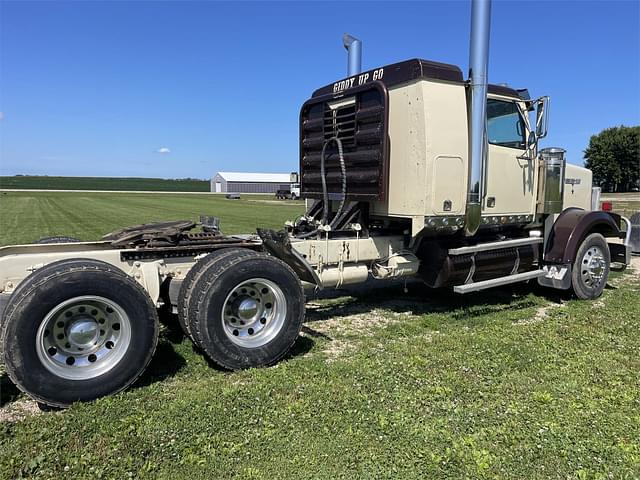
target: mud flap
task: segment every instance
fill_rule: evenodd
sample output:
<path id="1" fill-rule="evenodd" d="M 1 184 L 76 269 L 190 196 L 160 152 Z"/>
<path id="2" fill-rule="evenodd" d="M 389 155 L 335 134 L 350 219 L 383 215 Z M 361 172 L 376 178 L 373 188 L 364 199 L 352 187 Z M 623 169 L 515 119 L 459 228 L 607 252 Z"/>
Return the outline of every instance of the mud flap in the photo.
<path id="1" fill-rule="evenodd" d="M 611 262 L 610 269 L 616 271 L 624 271 L 630 263 L 631 259 L 631 248 L 627 245 L 622 244 L 618 243 L 608 243 L 609 248 L 610 252 Z"/>
<path id="2" fill-rule="evenodd" d="M 627 230 L 620 232 L 620 238 L 624 238 L 623 244 L 608 241 L 611 261 L 611 270 L 618 271 L 624 271 L 631 262 L 631 255 L 634 250 L 633 244 L 634 226 L 632 218 L 631 220 L 621 215 L 621 219 L 626 225 L 626 229 Z M 640 214 L 636 214 L 637 219 L 640 218 Z M 638 225 L 634 227 L 638 230 Z M 636 229 L 636 235 L 639 233 Z"/>
<path id="3" fill-rule="evenodd" d="M 561 265 L 547 265 L 543 266 L 544 275 L 538 278 L 539 285 L 552 288 L 566 290 L 571 288 L 572 274 L 572 268 L 571 264 L 565 264 Z"/>

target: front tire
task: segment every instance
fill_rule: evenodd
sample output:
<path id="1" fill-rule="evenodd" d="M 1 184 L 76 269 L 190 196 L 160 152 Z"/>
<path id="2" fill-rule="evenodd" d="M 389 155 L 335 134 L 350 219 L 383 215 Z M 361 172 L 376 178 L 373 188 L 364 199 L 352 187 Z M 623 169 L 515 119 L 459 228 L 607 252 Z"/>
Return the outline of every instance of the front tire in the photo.
<path id="1" fill-rule="evenodd" d="M 576 296 L 581 299 L 594 299 L 599 297 L 602 293 L 606 285 L 609 273 L 610 265 L 610 254 L 606 239 L 600 234 L 594 233 L 587 236 L 582 243 L 577 251 L 572 270 L 572 288 Z"/>
<path id="2" fill-rule="evenodd" d="M 132 279 L 111 265 L 95 260 L 74 259 L 55 262 L 41 268 L 25 279 L 10 299 L 6 309 L 2 335 L 6 370 L 13 382 L 22 390 L 41 403 L 57 407 L 65 407 L 77 401 L 88 401 L 124 390 L 142 374 L 155 351 L 159 329 L 156 309 L 146 292 Z"/>
<path id="3" fill-rule="evenodd" d="M 227 369 L 232 370 L 271 365 L 281 359 L 289 350 L 298 337 L 304 318 L 304 293 L 300 282 L 294 271 L 279 259 L 263 254 L 246 255 L 239 252 L 234 252 L 210 263 L 195 282 L 189 312 L 190 331 L 206 354 L 213 362 Z"/>

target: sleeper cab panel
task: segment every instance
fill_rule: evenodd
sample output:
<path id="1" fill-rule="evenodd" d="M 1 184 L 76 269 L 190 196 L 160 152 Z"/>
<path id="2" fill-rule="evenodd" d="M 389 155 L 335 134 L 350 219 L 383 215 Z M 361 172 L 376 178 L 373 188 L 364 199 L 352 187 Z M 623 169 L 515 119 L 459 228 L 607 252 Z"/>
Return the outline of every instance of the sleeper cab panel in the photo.
<path id="1" fill-rule="evenodd" d="M 467 113 L 464 85 L 433 81 L 422 80 L 403 84 L 389 90 L 389 145 L 390 151 L 389 174 L 389 194 L 386 201 L 375 202 L 372 208 L 372 214 L 404 217 L 436 215 L 464 214 L 468 166 L 467 161 L 468 140 L 467 135 Z M 451 205 L 451 210 L 445 210 L 445 202 Z"/>
<path id="2" fill-rule="evenodd" d="M 432 208 L 431 213 L 437 215 L 444 215 L 461 214 L 464 212 L 465 202 L 466 173 L 467 171 L 465 163 L 461 157 L 455 157 L 446 155 L 442 155 L 435 158 L 433 162 L 432 186 Z"/>

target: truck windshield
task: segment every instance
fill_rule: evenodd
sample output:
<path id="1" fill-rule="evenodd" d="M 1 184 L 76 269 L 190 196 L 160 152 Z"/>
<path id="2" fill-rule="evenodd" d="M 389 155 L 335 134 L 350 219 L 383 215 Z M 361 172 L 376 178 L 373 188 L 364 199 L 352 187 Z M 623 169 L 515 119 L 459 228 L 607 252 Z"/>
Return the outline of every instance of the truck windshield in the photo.
<path id="1" fill-rule="evenodd" d="M 491 144 L 512 148 L 525 149 L 525 126 L 522 118 L 515 103 L 510 101 L 505 101 L 492 99 L 488 99 L 487 104 L 487 128 L 488 142 Z"/>

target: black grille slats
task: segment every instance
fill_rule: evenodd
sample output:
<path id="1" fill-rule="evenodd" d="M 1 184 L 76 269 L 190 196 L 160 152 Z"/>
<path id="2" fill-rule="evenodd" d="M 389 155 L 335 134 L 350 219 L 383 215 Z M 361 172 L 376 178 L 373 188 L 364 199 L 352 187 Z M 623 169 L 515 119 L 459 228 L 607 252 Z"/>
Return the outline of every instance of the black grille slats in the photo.
<path id="1" fill-rule="evenodd" d="M 343 155 L 347 173 L 347 197 L 353 200 L 383 199 L 386 193 L 388 155 L 387 150 L 387 93 L 383 85 L 375 85 L 364 88 L 354 88 L 352 94 L 346 95 L 336 102 L 330 96 L 309 100 L 303 107 L 301 113 L 300 165 L 301 181 L 301 193 L 303 197 L 318 198 L 322 197 L 322 181 L 320 173 L 321 151 L 326 141 L 333 137 L 340 138 L 343 148 Z M 334 141 L 326 147 L 325 163 L 327 186 L 329 194 L 340 194 L 342 190 L 342 177 L 337 146 Z"/>
<path id="2" fill-rule="evenodd" d="M 373 163 L 379 163 L 382 159 L 382 153 L 377 149 L 362 149 L 352 152 L 347 152 L 343 154 L 346 165 L 353 165 Z M 321 153 L 318 152 L 305 155 L 302 164 L 303 170 L 319 165 Z M 325 155 L 325 163 L 329 166 L 338 165 L 339 159 L 337 152 L 330 152 Z"/>
<path id="3" fill-rule="evenodd" d="M 325 104 L 323 138 L 327 140 L 333 137 L 339 138 L 342 142 L 343 148 L 352 146 L 354 142 L 356 121 L 356 109 L 355 105 L 348 105 L 335 108 L 331 108 L 328 104 Z"/>

